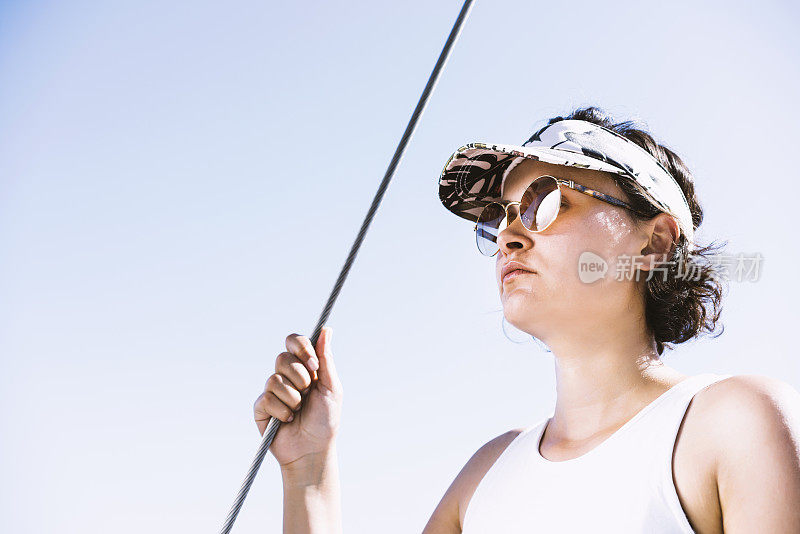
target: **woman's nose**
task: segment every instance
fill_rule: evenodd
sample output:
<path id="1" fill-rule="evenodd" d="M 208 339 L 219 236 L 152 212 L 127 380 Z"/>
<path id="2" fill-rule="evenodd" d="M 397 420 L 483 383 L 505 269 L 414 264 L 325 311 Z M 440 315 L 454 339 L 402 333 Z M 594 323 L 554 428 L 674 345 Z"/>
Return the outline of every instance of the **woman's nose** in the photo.
<path id="1" fill-rule="evenodd" d="M 518 205 L 512 205 L 508 207 L 505 221 L 503 223 L 507 225 L 498 232 L 498 245 L 500 250 L 506 253 L 510 253 L 517 249 L 530 247 L 534 244 L 531 238 L 532 233 L 524 227 L 519 216 Z"/>

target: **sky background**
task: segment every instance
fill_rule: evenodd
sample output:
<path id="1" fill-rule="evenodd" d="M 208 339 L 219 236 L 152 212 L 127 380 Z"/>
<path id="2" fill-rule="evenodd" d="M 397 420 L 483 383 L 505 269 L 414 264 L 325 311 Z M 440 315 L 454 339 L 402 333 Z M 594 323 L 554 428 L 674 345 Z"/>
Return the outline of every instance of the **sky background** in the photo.
<path id="1" fill-rule="evenodd" d="M 0 2 L 0 531 L 20 533 L 216 532 L 223 522 L 260 440 L 251 409 L 290 333 L 310 334 L 462 4 L 411 0 L 400 2 Z M 530 426 L 550 414 L 554 400 L 553 359 L 533 342 L 512 332 L 504 336 L 493 261 L 477 254 L 470 223 L 448 213 L 438 200 L 436 179 L 452 151 L 470 141 L 521 143 L 548 118 L 594 103 L 622 119 L 637 118 L 690 165 L 706 213 L 699 240 L 728 240 L 728 253 L 762 253 L 764 260 L 758 282 L 732 282 L 724 303 L 722 337 L 683 344 L 664 359 L 683 373 L 767 374 L 800 388 L 797 352 L 797 170 L 800 75 L 800 10 L 794 2 L 594 2 L 577 0 L 566 3 L 478 0 L 384 199 L 331 316 L 333 352 L 346 395 L 338 445 L 346 532 L 419 533 L 452 480 L 476 448 L 507 429 Z M 282 511 L 280 470 L 271 454 L 265 461 L 235 528 L 235 532 L 280 532 Z"/>

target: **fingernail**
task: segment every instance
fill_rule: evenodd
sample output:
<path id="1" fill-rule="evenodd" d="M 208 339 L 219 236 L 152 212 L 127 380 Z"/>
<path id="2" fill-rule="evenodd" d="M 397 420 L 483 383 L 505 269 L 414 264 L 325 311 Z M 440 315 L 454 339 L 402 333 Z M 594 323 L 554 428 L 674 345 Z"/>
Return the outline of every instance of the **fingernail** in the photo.
<path id="1" fill-rule="evenodd" d="M 309 366 L 313 372 L 319 369 L 319 364 L 316 358 L 313 358 L 309 360 Z"/>
<path id="2" fill-rule="evenodd" d="M 289 422 L 293 421 L 294 417 L 294 415 L 290 415 L 287 420 L 287 422 Z"/>

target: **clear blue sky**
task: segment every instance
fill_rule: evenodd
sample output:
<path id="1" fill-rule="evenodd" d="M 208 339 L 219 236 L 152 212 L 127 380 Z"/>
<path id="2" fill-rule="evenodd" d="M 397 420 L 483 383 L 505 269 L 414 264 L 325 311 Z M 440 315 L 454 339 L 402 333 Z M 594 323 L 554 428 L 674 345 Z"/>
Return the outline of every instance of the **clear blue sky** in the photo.
<path id="1" fill-rule="evenodd" d="M 290 332 L 310 334 L 462 2 L 401 2 L 1 2 L 0 11 L 0 531 L 22 533 L 215 532 L 224 518 L 259 442 L 251 408 Z M 552 358 L 531 342 L 516 344 L 504 337 L 492 262 L 476 253 L 470 224 L 449 214 L 438 201 L 436 179 L 450 152 L 471 140 L 520 144 L 546 119 L 585 104 L 602 105 L 621 119 L 638 118 L 689 163 L 706 213 L 700 240 L 728 239 L 728 251 L 764 254 L 760 281 L 730 284 L 723 314 L 724 335 L 681 346 L 664 359 L 683 372 L 764 373 L 800 387 L 797 353 L 797 160 L 800 78 L 799 10 L 793 2 L 601 2 L 478 1 L 393 181 L 332 315 L 334 354 L 346 394 L 339 446 L 346 532 L 419 533 L 452 479 L 479 445 L 508 429 L 531 425 L 550 412 L 554 400 Z M 281 531 L 280 470 L 268 457 L 237 524 L 237 533 Z"/>

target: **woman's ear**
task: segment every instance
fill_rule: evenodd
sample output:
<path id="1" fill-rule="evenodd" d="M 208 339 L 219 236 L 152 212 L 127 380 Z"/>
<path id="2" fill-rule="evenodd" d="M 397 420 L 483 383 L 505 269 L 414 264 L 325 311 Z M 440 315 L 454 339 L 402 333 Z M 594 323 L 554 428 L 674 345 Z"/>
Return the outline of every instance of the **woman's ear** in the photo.
<path id="1" fill-rule="evenodd" d="M 644 227 L 647 234 L 647 241 L 640 252 L 640 257 L 635 263 L 640 270 L 647 271 L 654 269 L 668 261 L 680 236 L 680 230 L 676 221 L 673 217 L 665 213 L 661 213 L 652 219 L 646 222 Z"/>

